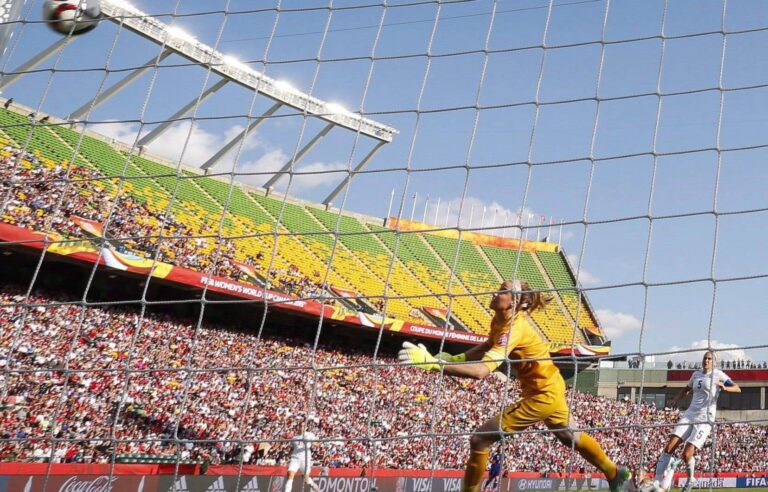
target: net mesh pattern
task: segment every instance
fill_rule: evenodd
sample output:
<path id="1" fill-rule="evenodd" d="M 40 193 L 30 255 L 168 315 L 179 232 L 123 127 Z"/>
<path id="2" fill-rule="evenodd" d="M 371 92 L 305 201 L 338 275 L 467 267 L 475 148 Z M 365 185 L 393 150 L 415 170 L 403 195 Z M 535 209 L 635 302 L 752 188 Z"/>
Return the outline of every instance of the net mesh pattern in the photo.
<path id="1" fill-rule="evenodd" d="M 470 382 L 397 364 L 396 352 L 403 339 L 424 340 L 432 351 L 463 350 L 489 333 L 491 297 L 503 280 L 520 279 L 552 301 L 527 317 L 569 379 L 568 402 L 578 426 L 594 435 L 613 460 L 644 470 L 654 463 L 680 411 L 665 408 L 709 348 L 718 355 L 717 366 L 738 382 L 743 370 L 765 369 L 765 344 L 756 330 L 766 318 L 758 294 L 765 289 L 766 174 L 761 163 L 768 146 L 760 112 L 768 83 L 757 45 L 766 36 L 768 11 L 757 5 L 728 2 L 654 2 L 644 6 L 609 0 L 554 2 L 454 1 L 366 2 L 174 2 L 101 3 L 106 12 L 121 12 L 84 35 L 53 33 L 40 17 L 41 2 L 27 1 L 3 28 L 0 195 L 2 283 L 2 461 L 49 463 L 78 462 L 118 464 L 161 463 L 175 465 L 174 478 L 185 476 L 184 466 L 238 465 L 236 491 L 245 486 L 245 465 L 287 464 L 291 437 L 309 429 L 319 436 L 314 459 L 323 467 L 441 471 L 464 467 L 473 429 L 521 397 L 514 362 L 507 360 L 498 377 Z M 749 454 L 764 433 L 764 386 L 756 382 L 719 399 L 729 422 L 719 420 L 698 459 L 703 472 L 764 470 L 768 456 Z M 542 425 L 503 439 L 505 469 L 546 473 L 594 472 L 578 454 L 558 444 Z M 607 347 L 614 362 L 595 362 Z"/>

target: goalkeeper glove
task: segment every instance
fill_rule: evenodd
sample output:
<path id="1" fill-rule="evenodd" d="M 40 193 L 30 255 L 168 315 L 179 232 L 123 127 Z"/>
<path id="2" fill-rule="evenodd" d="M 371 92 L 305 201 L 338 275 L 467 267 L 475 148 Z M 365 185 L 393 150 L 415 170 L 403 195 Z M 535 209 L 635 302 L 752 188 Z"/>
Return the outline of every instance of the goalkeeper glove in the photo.
<path id="1" fill-rule="evenodd" d="M 415 345 L 409 342 L 404 342 L 401 349 L 398 354 L 398 358 L 401 364 L 407 364 L 424 370 L 435 371 L 439 371 L 440 367 L 439 360 L 432 356 L 423 344 Z"/>
<path id="2" fill-rule="evenodd" d="M 455 355 L 445 352 L 440 352 L 434 357 L 437 359 L 446 362 L 451 363 L 464 362 L 466 361 L 466 357 L 465 353 Z"/>

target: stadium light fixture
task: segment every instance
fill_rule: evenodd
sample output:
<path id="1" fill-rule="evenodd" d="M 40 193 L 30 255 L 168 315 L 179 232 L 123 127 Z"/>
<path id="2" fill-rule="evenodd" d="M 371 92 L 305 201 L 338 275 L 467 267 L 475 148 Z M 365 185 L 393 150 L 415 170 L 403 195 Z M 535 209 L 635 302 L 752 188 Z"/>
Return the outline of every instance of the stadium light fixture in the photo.
<path id="1" fill-rule="evenodd" d="M 16 22 L 21 19 L 21 14 L 24 2 L 15 0 L 0 0 L 0 57 L 4 56 L 9 43 L 14 34 L 17 25 Z M 2 79 L 6 79 L 5 75 Z"/>
<path id="2" fill-rule="evenodd" d="M 285 81 L 279 80 L 275 81 L 275 86 L 280 89 L 287 92 L 294 93 L 298 93 L 299 91 L 293 86 L 289 83 Z"/>
<path id="3" fill-rule="evenodd" d="M 186 32 L 182 29 L 174 26 L 170 26 L 166 31 L 168 35 L 172 38 L 190 42 L 195 42 L 197 41 L 193 36 Z"/>
<path id="4" fill-rule="evenodd" d="M 250 67 L 238 59 L 234 57 L 229 55 L 222 56 L 222 62 L 225 64 L 241 70 L 246 70 L 244 71 L 250 70 Z"/>
<path id="5" fill-rule="evenodd" d="M 336 103 L 330 102 L 325 105 L 326 109 L 328 110 L 330 114 L 337 115 L 353 115 L 345 107 L 341 105 Z"/>
<path id="6" fill-rule="evenodd" d="M 9 22 L 11 18 L 11 10 L 13 6 L 14 2 L 13 0 L 7 0 L 6 2 L 0 3 L 0 22 L 5 23 Z"/>
<path id="7" fill-rule="evenodd" d="M 338 105 L 331 104 L 297 90 L 254 69 L 232 56 L 222 53 L 192 37 L 175 36 L 172 27 L 143 12 L 124 0 L 102 0 L 101 7 L 106 20 L 110 20 L 152 41 L 162 45 L 177 54 L 212 70 L 220 75 L 249 89 L 257 91 L 276 101 L 334 124 L 384 142 L 390 143 L 398 131 L 394 128 L 348 111 Z"/>
<path id="8" fill-rule="evenodd" d="M 138 9 L 130 3 L 125 0 L 110 0 L 111 4 L 117 7 L 138 11 Z"/>

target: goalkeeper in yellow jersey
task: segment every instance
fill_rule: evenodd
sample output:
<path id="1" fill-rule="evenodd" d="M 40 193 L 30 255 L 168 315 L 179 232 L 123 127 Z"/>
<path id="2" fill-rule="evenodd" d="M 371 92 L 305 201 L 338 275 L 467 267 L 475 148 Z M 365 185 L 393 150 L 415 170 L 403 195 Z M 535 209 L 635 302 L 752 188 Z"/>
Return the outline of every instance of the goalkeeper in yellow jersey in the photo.
<path id="1" fill-rule="evenodd" d="M 565 382 L 559 370 L 550 359 L 549 346 L 528 322 L 526 315 L 545 306 L 548 300 L 540 292 L 531 292 L 527 282 L 516 280 L 502 283 L 500 290 L 494 293 L 490 306 L 494 313 L 488 338 L 485 342 L 460 355 L 441 353 L 436 356 L 431 355 L 424 346 L 405 342 L 398 355 L 400 362 L 422 369 L 438 372 L 442 369 L 446 375 L 482 379 L 498 368 L 508 355 L 516 368 L 522 391 L 521 399 L 507 407 L 503 411 L 480 426 L 470 438 L 470 456 L 466 467 L 462 492 L 478 492 L 485 471 L 491 446 L 506 433 L 523 430 L 542 421 L 563 444 L 574 449 L 607 476 L 611 492 L 618 492 L 631 477 L 630 469 L 615 464 L 610 460 L 597 442 L 588 434 L 578 431 L 573 417 L 569 415 Z"/>

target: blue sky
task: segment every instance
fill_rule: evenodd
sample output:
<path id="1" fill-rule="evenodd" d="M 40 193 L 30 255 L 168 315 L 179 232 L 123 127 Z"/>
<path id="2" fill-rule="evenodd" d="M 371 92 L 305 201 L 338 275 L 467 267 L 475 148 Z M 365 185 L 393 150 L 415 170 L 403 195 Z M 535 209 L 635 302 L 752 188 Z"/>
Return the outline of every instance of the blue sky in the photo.
<path id="1" fill-rule="evenodd" d="M 566 221 L 562 246 L 581 271 L 581 280 L 618 352 L 654 352 L 725 344 L 748 346 L 765 343 L 767 275 L 768 215 L 768 171 L 764 163 L 768 148 L 768 54 L 761 47 L 768 41 L 768 4 L 756 1 L 678 1 L 659 1 L 611 1 L 605 23 L 606 0 L 555 1 L 550 12 L 547 0 L 427 2 L 388 2 L 387 9 L 358 0 L 318 1 L 249 2 L 244 0 L 134 0 L 135 5 L 277 79 L 397 128 L 400 132 L 334 205 L 373 216 L 385 216 L 391 190 L 396 190 L 393 213 L 409 217 L 415 192 L 419 218 L 430 196 L 427 217 L 434 217 L 436 198 L 441 200 L 439 224 L 480 227 L 480 209 L 487 207 L 484 226 L 499 225 L 507 213 L 525 212 Z M 4 92 L 21 103 L 63 117 L 124 74 L 112 71 L 142 64 L 158 54 L 159 47 L 106 21 L 41 67 L 50 69 L 27 75 Z M 178 57 L 172 57 L 90 115 L 92 129 L 132 143 L 143 121 L 160 121 L 202 91 L 208 73 Z M 185 149 L 190 124 L 179 124 L 150 149 L 161 155 L 199 165 L 247 123 L 247 116 L 261 114 L 272 102 L 231 84 L 196 109 L 199 120 Z M 254 134 L 239 154 L 230 156 L 215 171 L 237 173 L 236 179 L 257 185 L 278 168 L 324 124 L 283 110 Z M 373 145 L 371 141 L 335 128 L 295 169 L 323 174 L 296 176 L 286 190 L 291 195 L 319 202 Z M 1 62 L 7 72 L 58 38 L 40 24 L 28 23 Z M 730 355 L 766 361 L 768 351 L 757 349 Z M 39 20 L 40 1 L 27 4 L 27 19 Z"/>

